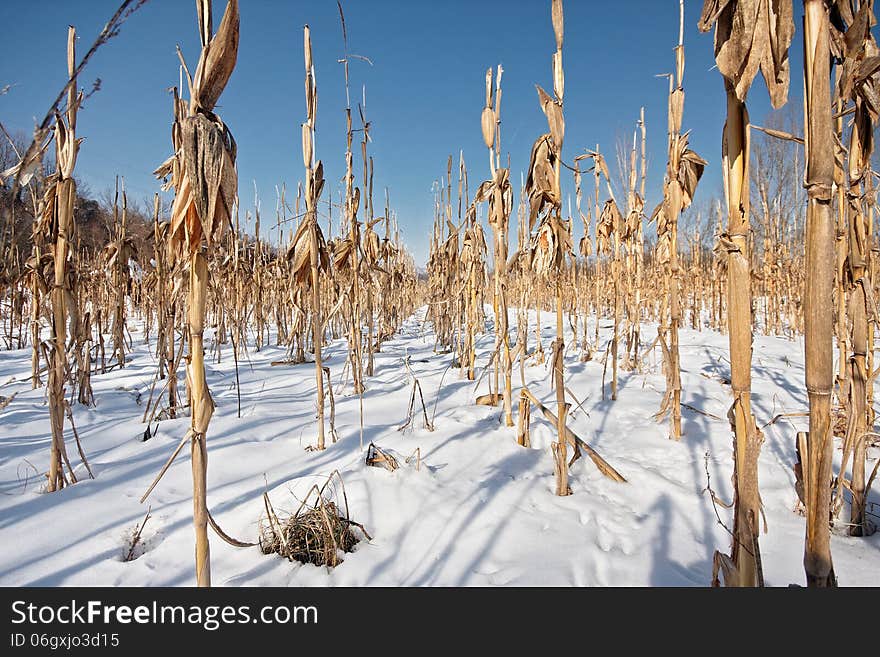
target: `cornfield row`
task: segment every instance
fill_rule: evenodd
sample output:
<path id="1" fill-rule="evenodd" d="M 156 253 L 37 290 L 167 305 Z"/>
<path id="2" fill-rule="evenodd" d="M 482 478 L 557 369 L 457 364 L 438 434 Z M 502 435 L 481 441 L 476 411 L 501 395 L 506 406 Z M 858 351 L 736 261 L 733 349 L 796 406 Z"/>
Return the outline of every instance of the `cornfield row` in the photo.
<path id="1" fill-rule="evenodd" d="M 259 350 L 271 341 L 288 349 L 288 358 L 274 365 L 289 366 L 305 363 L 309 352 L 315 364 L 317 409 L 316 449 L 325 449 L 325 423 L 334 442 L 336 438 L 330 371 L 321 362 L 321 347 L 332 339 L 347 337 L 351 347 L 346 369 L 355 393 L 364 393 L 363 373 L 372 374 L 372 356 L 421 302 L 414 261 L 403 245 L 386 193 L 384 216 L 374 216 L 372 160 L 367 157 L 367 132 L 363 142 L 364 188 L 351 185 L 352 153 L 347 153 L 348 177 L 339 235 L 325 238 L 319 218 L 324 167 L 313 151 L 317 91 L 308 26 L 304 32 L 308 119 L 303 125 L 302 153 L 306 176 L 292 203 L 280 189 L 275 223 L 280 235 L 277 244 L 260 237 L 260 204 L 255 200 L 255 237 L 241 232 L 235 137 L 213 109 L 236 65 L 239 34 L 238 2 L 230 0 L 215 34 L 210 0 L 197 2 L 201 54 L 193 76 L 180 58 L 189 100 L 175 87 L 173 97 L 173 155 L 155 171 L 165 190 L 174 190 L 174 201 L 166 218 L 157 193 L 150 234 L 141 252 L 127 231 L 127 197 L 117 184 L 112 238 L 103 251 L 95 253 L 78 245 L 73 216 L 76 193 L 72 177 L 79 143 L 75 135 L 76 111 L 83 95 L 76 91 L 74 31 L 70 31 L 68 64 L 71 77 L 66 111 L 55 120 L 54 135 L 43 129 L 17 166 L 3 174 L 14 182 L 13 199 L 21 187 L 28 190 L 34 221 L 31 256 L 24 260 L 15 237 L 15 216 L 4 225 L 2 287 L 6 347 L 32 349 L 32 387 L 40 387 L 47 371 L 52 440 L 47 492 L 77 482 L 64 441 L 64 420 L 73 402 L 94 405 L 90 376 L 123 367 L 133 346 L 127 325 L 140 321 L 146 342 L 154 344 L 157 368 L 142 419 L 149 426 L 154 421 L 188 415 L 192 425 L 145 495 L 145 499 L 186 443 L 191 447 L 197 582 L 201 587 L 211 585 L 208 523 L 229 541 L 210 516 L 206 499 L 208 431 L 214 405 L 205 377 L 205 359 L 245 359 L 250 349 Z M 41 157 L 54 137 L 58 170 L 45 177 L 39 175 Z M 178 373 L 186 369 L 185 399 L 178 388 Z M 325 389 L 329 397 L 329 416 L 325 422 Z M 88 462 L 77 438 L 80 456 L 88 469 Z M 205 328 L 214 329 L 206 342 Z"/>
<path id="2" fill-rule="evenodd" d="M 499 407 L 518 444 L 529 446 L 530 411 L 535 407 L 557 427 L 552 447 L 557 495 L 571 495 L 567 470 L 584 451 L 605 475 L 621 483 L 625 479 L 567 426 L 565 356 L 605 361 L 610 400 L 618 400 L 618 372 L 645 370 L 651 350 L 661 351 L 667 388 L 654 420 L 669 422 L 669 438 L 682 440 L 679 329 L 724 331 L 730 338 L 731 430 L 734 448 L 734 521 L 730 554 L 715 553 L 725 585 L 762 585 L 759 544 L 761 503 L 757 464 L 763 438 L 751 409 L 751 343 L 754 332 L 806 337 L 809 431 L 793 437 L 799 493 L 806 510 L 805 568 L 810 585 L 834 585 L 828 515 L 839 515 L 846 490 L 851 497 L 851 533 L 869 533 L 865 501 L 876 471 L 866 474 L 866 449 L 873 426 L 874 332 L 876 317 L 873 144 L 880 60 L 872 34 L 873 2 L 805 0 L 805 134 L 801 136 L 750 124 L 745 100 L 755 74 L 762 72 L 775 108 L 788 102 L 788 51 L 794 32 L 792 0 L 706 0 L 698 27 L 715 32 L 715 56 L 724 84 L 727 120 L 722 132 L 725 203 L 715 205 L 713 250 L 697 227 L 678 223 L 692 205 L 707 161 L 690 149 L 685 117 L 684 3 L 668 92 L 667 157 L 661 202 L 651 212 L 646 208 L 647 128 L 643 110 L 617 178 L 598 147 L 570 156 L 565 151 L 562 0 L 550 2 L 554 43 L 548 89 L 536 87 L 548 130 L 535 139 L 515 203 L 511 170 L 502 166 L 502 68 L 488 69 L 480 125 L 490 167 L 471 195 L 463 153 L 455 174 L 451 155 L 436 192 L 426 280 L 421 280 L 400 236 L 386 192 L 383 211 L 375 211 L 369 127 L 362 105 L 359 176 L 349 102 L 343 202 L 322 201 L 325 171 L 315 147 L 318 90 L 308 25 L 304 31 L 305 116 L 301 145 L 304 178 L 292 201 L 280 189 L 274 222 L 281 236 L 276 244 L 261 237 L 261 204 L 254 200 L 255 237 L 241 231 L 235 138 L 214 109 L 236 65 L 239 25 L 238 2 L 230 0 L 215 34 L 210 0 L 197 2 L 201 55 L 192 76 L 181 56 L 186 89 L 174 89 L 172 156 L 155 171 L 175 197 L 169 214 L 156 196 L 148 248 L 139 252 L 127 231 L 127 194 L 118 188 L 112 241 L 98 254 L 79 248 L 74 230 L 77 90 L 73 30 L 70 36 L 66 110 L 56 112 L 52 131 L 43 126 L 8 178 L 27 191 L 35 218 L 29 258 L 19 251 L 14 219 L 2 233 L 3 336 L 9 349 L 31 346 L 33 387 L 47 384 L 52 438 L 48 491 L 76 482 L 63 437 L 71 403 L 94 404 L 89 376 L 124 366 L 132 345 L 126 326 L 141 321 L 158 363 L 143 422 L 189 415 L 190 427 L 154 484 L 187 442 L 191 447 L 197 582 L 210 586 L 210 568 L 206 484 L 209 426 L 214 407 L 205 377 L 205 359 L 239 358 L 274 341 L 289 350 L 280 367 L 315 362 L 316 449 L 335 439 L 333 391 L 321 347 L 334 338 L 348 341 L 347 379 L 354 394 L 362 395 L 373 373 L 373 356 L 417 308 L 426 304 L 440 350 L 449 352 L 462 377 L 475 381 L 484 369 L 488 391 L 475 402 Z M 806 230 L 796 230 L 780 216 L 749 161 L 755 128 L 770 138 L 805 144 Z M 551 363 L 556 412 L 536 399 L 521 376 L 526 358 Z M 540 333 L 529 335 L 528 310 L 556 315 L 556 338 L 545 352 Z M 488 361 L 477 363 L 477 338 L 491 329 L 495 347 Z M 40 176 L 40 157 L 55 140 L 57 171 Z M 832 473 L 833 435 L 843 438 L 843 466 Z M 762 210 L 753 218 L 750 183 L 758 179 Z M 321 222 L 325 207 L 339 215 L 337 235 Z M 598 320 L 611 321 L 612 338 L 601 346 Z M 563 182 L 569 175 L 576 202 L 564 204 Z M 831 356 L 834 335 L 841 355 L 836 377 Z M 511 218 L 516 211 L 516 247 L 511 255 Z M 180 368 L 186 371 L 185 400 L 177 386 Z M 645 323 L 656 324 L 656 336 L 644 334 Z M 348 56 L 343 61 L 348 91 Z"/>
<path id="3" fill-rule="evenodd" d="M 559 0 L 551 3 L 557 49 L 552 60 L 554 96 L 538 87 L 539 103 L 547 118 L 549 131 L 534 142 L 527 176 L 519 191 L 517 251 L 508 258 L 505 239 L 495 240 L 492 263 L 478 216 L 480 203 L 488 202 L 487 219 L 495 235 L 504 235 L 512 209 L 509 171 L 497 167 L 501 116 L 493 105 L 490 68 L 481 125 L 493 176 L 468 198 L 466 165 L 460 156 L 457 199 L 452 194 L 452 157 L 437 192 L 429 262 L 429 310 L 441 347 L 453 351 L 464 377 L 474 379 L 473 345 L 484 324 L 483 302 L 493 304 L 496 349 L 489 363 L 488 392 L 476 402 L 502 406 L 510 426 L 512 365 L 545 358 L 540 333 L 531 347 L 524 312 L 557 312 L 557 336 L 551 356 L 557 400 L 557 443 L 553 443 L 558 495 L 568 495 L 566 449 L 582 447 L 565 424 L 563 318 L 565 314 L 581 361 L 600 357 L 609 371 L 609 398 L 618 399 L 618 370 L 642 370 L 646 353 L 661 349 L 667 389 L 655 419 L 669 418 L 669 438 L 681 439 L 681 387 L 678 330 L 683 326 L 729 334 L 733 401 L 729 414 L 734 446 L 734 522 L 731 555 L 717 552 L 715 564 L 727 585 L 762 585 L 759 543 L 761 506 L 757 464 L 763 438 L 750 407 L 752 334 L 805 335 L 810 428 L 796 437 L 798 491 L 808 516 L 804 562 L 809 585 L 834 585 L 828 513 L 839 516 L 846 490 L 852 495 L 850 534 L 864 535 L 873 529 L 865 514 L 865 498 L 877 468 L 866 482 L 865 457 L 875 417 L 873 408 L 875 297 L 874 175 L 870 163 L 877 117 L 878 49 L 869 29 L 875 23 L 872 2 L 806 0 L 806 136 L 750 124 L 745 96 L 758 70 L 765 78 L 775 109 L 786 104 L 789 80 L 788 51 L 794 32 L 791 0 L 706 0 L 698 27 L 704 32 L 716 27 L 715 54 L 724 81 L 728 115 L 722 138 L 726 214 L 719 203 L 711 253 L 695 225 L 691 236 L 678 227 L 679 216 L 690 207 L 707 162 L 688 147 L 688 132 L 682 132 L 684 109 L 684 4 L 681 0 L 679 38 L 669 85 L 667 137 L 668 157 L 661 203 L 649 215 L 645 208 L 645 112 L 641 112 L 620 181 L 613 180 L 605 157 L 596 149 L 563 159 L 562 9 Z M 805 146 L 807 209 L 805 232 L 785 221 L 768 197 L 766 181 L 749 169 L 753 131 Z M 528 445 L 529 407 L 540 404 L 522 383 L 517 442 Z M 576 212 L 563 213 L 560 176 L 563 166 L 572 177 Z M 752 227 L 750 182 L 759 182 L 761 237 Z M 832 436 L 843 438 L 843 466 L 836 476 L 832 471 Z M 612 337 L 600 351 L 599 318 L 611 320 Z M 510 299 L 517 300 L 519 322 L 512 333 L 506 323 Z M 584 201 L 584 173 L 594 176 L 594 202 Z M 841 353 L 837 378 L 832 373 L 832 334 Z M 654 340 L 639 332 L 646 321 L 658 325 Z M 646 242 L 644 228 L 654 221 L 656 239 Z M 627 193 L 622 208 L 614 194 L 614 183 Z M 831 62 L 836 66 L 836 83 L 832 94 Z M 501 98 L 499 66 L 496 98 Z M 852 478 L 845 476 L 852 458 Z"/>

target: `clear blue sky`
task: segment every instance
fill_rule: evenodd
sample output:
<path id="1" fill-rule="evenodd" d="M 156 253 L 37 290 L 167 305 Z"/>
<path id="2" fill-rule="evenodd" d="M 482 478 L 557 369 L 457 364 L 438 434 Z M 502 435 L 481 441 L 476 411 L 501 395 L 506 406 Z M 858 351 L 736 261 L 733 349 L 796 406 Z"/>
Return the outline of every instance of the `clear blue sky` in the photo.
<path id="1" fill-rule="evenodd" d="M 373 64 L 351 61 L 353 102 L 366 86 L 367 116 L 372 123 L 376 208 L 382 208 L 384 187 L 389 187 L 404 239 L 420 264 L 426 260 L 433 205 L 432 182 L 445 175 L 447 155 L 463 150 L 468 164 L 471 194 L 489 174 L 480 128 L 486 67 L 503 65 L 502 149 L 510 154 L 513 180 L 517 187 L 534 139 L 548 129 L 533 84 L 552 89 L 550 60 L 554 47 L 549 0 L 346 0 L 345 9 L 350 52 L 368 57 Z M 253 207 L 253 180 L 260 193 L 264 226 L 273 221 L 276 185 L 286 182 L 290 200 L 302 175 L 300 124 L 304 120 L 302 26 L 311 25 L 318 90 L 317 152 L 336 197 L 344 170 L 344 120 L 343 43 L 335 0 L 241 0 L 241 34 L 238 64 L 217 109 L 238 140 L 239 186 L 243 210 Z M 678 30 L 678 0 L 566 0 L 564 49 L 566 134 L 563 155 L 567 161 L 599 143 L 615 173 L 614 150 L 617 139 L 630 139 L 641 105 L 646 108 L 649 160 L 648 209 L 659 199 L 664 167 L 667 81 L 653 76 L 671 71 Z M 179 81 L 175 44 L 179 43 L 192 71 L 199 55 L 194 4 L 191 0 L 150 0 L 91 61 L 79 83 L 87 89 L 100 76 L 103 88 L 89 100 L 80 115 L 78 130 L 84 139 L 76 174 L 97 194 L 111 186 L 117 173 L 125 177 L 130 197 L 146 200 L 159 188 L 150 172 L 170 154 L 171 103 L 167 89 Z M 117 6 L 118 0 L 5 1 L 0 6 L 5 55 L 0 61 L 0 86 L 16 85 L 0 99 L 0 118 L 9 130 L 29 133 L 65 81 L 66 25 L 75 24 L 80 35 L 79 54 L 83 54 Z M 685 0 L 686 94 L 684 128 L 692 130 L 691 146 L 710 163 L 698 194 L 705 197 L 720 193 L 720 139 L 725 110 L 722 80 L 714 66 L 712 36 L 695 29 L 703 0 Z M 800 108 L 802 94 L 800 3 L 796 2 L 790 101 Z M 766 90 L 759 77 L 748 98 L 753 121 L 761 121 L 770 108 Z M 215 27 L 226 2 L 215 0 Z"/>

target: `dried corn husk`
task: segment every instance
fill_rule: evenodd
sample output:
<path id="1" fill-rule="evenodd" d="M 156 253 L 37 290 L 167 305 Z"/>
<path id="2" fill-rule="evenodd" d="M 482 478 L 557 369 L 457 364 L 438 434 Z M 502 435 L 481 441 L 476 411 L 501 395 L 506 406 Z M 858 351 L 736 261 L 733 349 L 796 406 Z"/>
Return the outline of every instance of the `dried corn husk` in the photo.
<path id="1" fill-rule="evenodd" d="M 175 91 L 174 105 L 175 119 L 172 129 L 172 137 L 175 153 L 153 172 L 157 177 L 168 179 L 162 189 L 175 189 L 175 196 L 172 208 L 169 248 L 173 254 L 194 253 L 204 244 L 210 246 L 217 243 L 224 229 L 228 225 L 237 194 L 236 145 L 231 133 L 219 117 L 212 111 L 234 68 L 237 56 L 239 33 L 239 18 L 237 0 L 229 0 L 217 33 L 210 37 L 210 12 L 200 9 L 203 46 L 191 93 L 191 100 L 188 110 Z"/>
<path id="2" fill-rule="evenodd" d="M 309 221 L 305 218 L 299 225 L 287 253 L 287 258 L 291 263 L 291 272 L 296 284 L 308 290 L 311 285 L 310 267 L 311 247 L 310 249 Z M 329 271 L 330 260 L 324 237 L 319 225 L 315 225 L 318 239 L 318 255 L 319 271 L 325 272 Z"/>
<path id="3" fill-rule="evenodd" d="M 604 255 L 608 255 L 611 250 L 611 238 L 622 222 L 622 216 L 614 199 L 607 199 L 600 214 L 596 229 L 597 247 L 599 254 Z"/>
<path id="4" fill-rule="evenodd" d="M 239 41 L 239 9 L 237 0 L 228 0 L 223 17 L 216 33 L 210 40 L 206 40 L 211 28 L 209 18 L 207 22 L 207 32 L 202 32 L 203 47 L 193 80 L 191 112 L 202 110 L 209 112 L 213 110 L 228 82 L 236 63 Z"/>
<path id="5" fill-rule="evenodd" d="M 563 266 L 565 257 L 572 253 L 572 242 L 570 226 L 567 222 L 558 218 L 554 215 L 549 215 L 541 223 L 530 245 L 530 254 L 531 268 L 535 273 L 545 276 L 550 273 L 559 271 Z"/>
<path id="6" fill-rule="evenodd" d="M 771 102 L 774 108 L 780 108 L 787 100 L 789 81 L 789 64 L 788 51 L 794 32 L 792 0 L 705 0 L 698 26 L 701 31 L 708 32 L 715 24 L 715 57 L 720 72 L 732 87 L 740 101 L 744 101 L 756 73 L 760 70 L 770 93 Z"/>
<path id="7" fill-rule="evenodd" d="M 332 255 L 333 271 L 343 272 L 350 268 L 352 251 L 353 251 L 351 238 L 337 239 L 332 240 L 329 244 L 330 251 Z"/>
<path id="8" fill-rule="evenodd" d="M 381 254 L 380 243 L 379 237 L 373 229 L 376 221 L 368 223 L 367 227 L 364 234 L 362 249 L 364 254 L 364 259 L 366 263 L 371 269 L 375 269 L 378 265 Z"/>
<path id="9" fill-rule="evenodd" d="M 679 151 L 677 155 L 678 166 L 677 179 L 681 187 L 682 195 L 682 210 L 686 210 L 691 204 L 699 181 L 707 164 L 707 162 L 696 153 L 688 148 L 689 131 L 678 139 Z"/>
<path id="10" fill-rule="evenodd" d="M 474 203 L 489 201 L 488 221 L 494 228 L 506 231 L 508 219 L 512 208 L 512 191 L 509 180 L 509 170 L 505 168 L 496 168 L 493 180 L 482 182 L 474 196 Z"/>
<path id="11" fill-rule="evenodd" d="M 565 126 L 561 103 L 547 94 L 542 87 L 536 85 L 539 97 L 539 103 L 547 119 L 554 154 L 558 154 L 561 150 L 564 138 Z"/>
<path id="12" fill-rule="evenodd" d="M 557 207 L 560 202 L 560 195 L 554 171 L 556 156 L 552 147 L 551 134 L 543 134 L 533 144 L 531 152 L 528 176 L 526 182 L 526 193 L 528 197 L 530 209 L 529 216 L 529 232 L 533 229 L 536 218 L 547 208 Z"/>

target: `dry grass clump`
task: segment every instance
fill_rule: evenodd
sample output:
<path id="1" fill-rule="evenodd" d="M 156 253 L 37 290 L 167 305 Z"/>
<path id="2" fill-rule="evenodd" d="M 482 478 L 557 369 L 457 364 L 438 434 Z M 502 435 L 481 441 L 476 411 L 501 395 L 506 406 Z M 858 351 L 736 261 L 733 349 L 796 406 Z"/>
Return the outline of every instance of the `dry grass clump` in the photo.
<path id="1" fill-rule="evenodd" d="M 292 561 L 335 567 L 343 561 L 341 554 L 352 552 L 355 546 L 361 539 L 352 528 L 357 527 L 368 540 L 372 539 L 362 525 L 350 519 L 348 505 L 341 476 L 335 470 L 320 489 L 315 485 L 311 488 L 295 513 L 279 519 L 269 499 L 268 493 L 263 493 L 267 519 L 261 519 L 259 545 L 263 554 L 278 554 Z M 342 502 L 340 506 L 336 489 L 330 486 L 334 479 L 338 480 Z"/>

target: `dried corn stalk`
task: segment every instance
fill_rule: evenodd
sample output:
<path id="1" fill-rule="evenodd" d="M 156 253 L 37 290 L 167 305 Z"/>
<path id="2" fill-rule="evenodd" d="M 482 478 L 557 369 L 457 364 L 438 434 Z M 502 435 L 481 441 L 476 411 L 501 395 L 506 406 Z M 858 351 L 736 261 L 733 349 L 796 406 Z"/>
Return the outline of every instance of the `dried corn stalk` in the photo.
<path id="1" fill-rule="evenodd" d="M 704 32 L 715 26 L 715 59 L 724 80 L 727 97 L 727 118 L 722 139 L 725 191 L 728 213 L 728 231 L 720 235 L 717 250 L 725 258 L 728 275 L 728 323 L 730 339 L 731 381 L 735 400 L 729 412 L 734 438 L 735 463 L 734 486 L 734 535 L 731 555 L 736 575 L 727 585 L 754 586 L 758 584 L 761 565 L 757 544 L 761 503 L 758 487 L 757 460 L 763 438 L 756 425 L 751 409 L 751 292 L 749 238 L 749 170 L 748 115 L 745 104 L 746 94 L 759 68 L 769 89 L 773 107 L 780 107 L 786 100 L 789 80 L 788 49 L 793 33 L 791 0 L 706 0 L 698 26 Z"/>
<path id="2" fill-rule="evenodd" d="M 175 154 L 155 171 L 158 177 L 172 176 L 169 184 L 175 191 L 167 244 L 174 259 L 188 259 L 189 279 L 187 318 L 190 353 L 186 371 L 191 410 L 190 432 L 193 480 L 194 525 L 196 536 L 196 578 L 198 586 L 210 586 L 210 553 L 207 532 L 208 514 L 206 498 L 207 430 L 214 411 L 214 404 L 205 378 L 203 332 L 206 315 L 209 276 L 207 258 L 218 245 L 225 227 L 229 225 L 237 191 L 237 174 L 235 169 L 236 145 L 228 128 L 213 110 L 235 67 L 239 38 L 239 13 L 237 0 L 228 0 L 218 31 L 213 33 L 211 0 L 201 0 L 197 3 L 201 52 L 194 78 L 188 79 L 191 100 L 188 105 L 181 99 L 176 99 L 172 136 Z"/>
<path id="3" fill-rule="evenodd" d="M 465 216 L 465 230 L 462 241 L 460 260 L 465 280 L 464 319 L 466 326 L 465 342 L 462 351 L 462 366 L 468 380 L 475 380 L 476 338 L 481 308 L 479 304 L 482 290 L 482 283 L 486 277 L 485 263 L 487 252 L 485 236 L 481 223 L 476 220 L 476 206 L 468 204 L 466 179 L 467 175 L 463 155 L 460 155 L 460 189 L 464 185 L 464 203 L 467 208 Z"/>
<path id="4" fill-rule="evenodd" d="M 565 424 L 568 407 L 565 401 L 562 279 L 566 256 L 572 251 L 571 225 L 561 218 L 560 161 L 565 128 L 563 112 L 564 75 L 562 61 L 563 31 L 563 12 L 561 0 L 552 0 L 551 15 L 556 47 L 552 62 L 554 96 L 552 97 L 537 85 L 539 103 L 548 121 L 549 133 L 541 136 L 534 142 L 531 153 L 526 189 L 530 204 L 529 229 L 533 227 L 536 219 L 541 217 L 536 234 L 532 238 L 530 256 L 533 271 L 541 277 L 554 276 L 556 295 L 557 335 L 552 356 L 557 404 L 557 442 L 552 445 L 556 478 L 556 494 L 561 496 L 572 494 L 568 482 L 568 462 L 566 456 L 567 433 Z"/>
<path id="5" fill-rule="evenodd" d="M 348 223 L 348 238 L 340 239 L 334 251 L 333 270 L 342 273 L 349 271 L 352 285 L 349 331 L 349 360 L 351 367 L 354 393 L 360 394 L 364 392 L 363 377 L 363 362 L 361 324 L 361 270 L 359 262 L 359 252 L 361 247 L 360 226 L 357 217 L 361 194 L 360 189 L 354 187 L 352 144 L 353 138 L 351 107 L 349 89 L 349 60 L 347 50 L 347 33 L 341 3 L 337 3 L 342 27 L 343 41 L 346 52 L 341 61 L 343 65 L 346 91 L 346 115 L 345 192 L 344 212 Z M 364 130 L 364 154 L 366 151 L 367 131 Z"/>
<path id="6" fill-rule="evenodd" d="M 499 368 L 503 377 L 503 396 L 504 418 L 506 426 L 513 426 L 511 374 L 511 356 L 509 340 L 506 272 L 509 216 L 512 210 L 512 191 L 509 179 L 509 169 L 500 167 L 500 113 L 502 68 L 499 64 L 493 103 L 492 68 L 488 69 L 486 75 L 486 104 L 483 110 L 481 120 L 484 142 L 489 152 L 491 179 L 482 183 L 475 194 L 474 203 L 488 202 L 488 220 L 494 236 L 494 277 L 493 304 L 496 316 L 495 323 L 497 364 L 500 358 L 500 368 L 496 365 L 495 391 L 499 389 L 498 376 Z"/>
<path id="7" fill-rule="evenodd" d="M 808 195 L 806 252 L 805 315 L 806 386 L 809 398 L 809 432 L 806 437 L 806 455 L 802 454 L 804 461 L 804 487 L 807 518 L 804 563 L 807 581 L 810 586 L 836 586 L 831 554 L 829 522 L 833 441 L 831 421 L 831 397 L 833 386 L 832 330 L 833 324 L 832 292 L 834 272 L 834 227 L 831 216 L 834 153 L 830 79 L 830 33 L 827 9 L 822 0 L 804 0 L 805 138 L 806 167 L 804 180 Z"/>
<path id="8" fill-rule="evenodd" d="M 126 237 L 127 217 L 127 198 L 123 178 L 122 191 L 122 209 L 121 218 L 118 211 L 118 201 L 119 191 L 117 178 L 117 189 L 114 204 L 114 240 L 104 248 L 105 267 L 110 276 L 112 289 L 115 297 L 113 307 L 112 331 L 113 335 L 113 350 L 119 367 L 123 368 L 125 364 L 125 339 L 124 335 L 126 324 L 125 303 L 126 293 L 131 284 L 130 278 L 129 261 L 137 254 L 132 238 Z"/>
<path id="9" fill-rule="evenodd" d="M 669 150 L 663 200 L 655 213 L 657 221 L 657 259 L 664 268 L 666 275 L 666 288 L 669 307 L 668 324 L 665 316 L 658 329 L 658 336 L 663 349 L 666 380 L 666 390 L 659 410 L 655 417 L 660 418 L 670 414 L 670 438 L 678 441 L 681 437 L 681 389 L 679 339 L 679 328 L 681 321 L 681 272 L 678 250 L 678 220 L 681 213 L 690 206 L 706 162 L 688 147 L 688 133 L 681 134 L 684 100 L 683 77 L 685 65 L 683 38 L 683 25 L 684 7 L 683 0 L 680 4 L 680 22 L 679 43 L 675 50 L 675 76 L 670 78 L 670 89 L 668 101 Z"/>
<path id="10" fill-rule="evenodd" d="M 82 94 L 77 92 L 75 80 L 69 87 L 66 116 L 56 115 L 54 130 L 57 171 L 46 180 L 41 213 L 34 230 L 39 233 L 42 244 L 51 244 L 49 257 L 44 260 L 37 249 L 37 261 L 33 264 L 42 271 L 51 306 L 51 336 L 50 340 L 48 390 L 52 437 L 47 487 L 48 493 L 60 490 L 67 482 L 64 472 L 64 463 L 68 467 L 71 484 L 77 481 L 69 462 L 63 437 L 65 409 L 64 390 L 67 377 L 67 325 L 71 307 L 75 306 L 72 285 L 75 274 L 72 267 L 70 245 L 75 227 L 73 212 L 76 195 L 76 182 L 72 177 L 81 140 L 76 137 L 77 110 L 82 100 Z M 67 60 L 69 76 L 73 78 L 75 70 L 75 29 L 71 26 L 68 32 Z"/>
<path id="11" fill-rule="evenodd" d="M 323 235 L 317 219 L 317 205 L 324 186 L 323 166 L 320 160 L 316 160 L 313 146 L 317 105 L 317 88 L 315 79 L 309 26 L 304 27 L 304 52 L 307 120 L 302 126 L 302 147 L 303 161 L 306 172 L 305 185 L 306 214 L 294 239 L 294 275 L 300 286 L 311 290 L 311 311 L 312 339 L 315 362 L 317 401 L 317 449 L 325 449 L 324 422 L 324 394 L 322 360 L 321 354 L 323 338 L 320 275 L 329 271 L 329 257 Z"/>
<path id="12" fill-rule="evenodd" d="M 580 157 L 593 159 L 595 191 L 596 232 L 595 236 L 597 257 L 597 273 L 594 293 L 597 307 L 597 317 L 594 340 L 598 345 L 598 315 L 600 277 L 598 273 L 600 268 L 599 257 L 611 255 L 612 299 L 614 321 L 612 338 L 608 346 L 612 359 L 612 368 L 611 397 L 614 401 L 617 397 L 619 332 L 621 308 L 621 281 L 620 262 L 621 238 L 626 229 L 625 222 L 613 194 L 608 167 L 597 146 L 595 150 L 589 151 Z M 601 180 L 604 176 L 608 198 L 600 210 L 599 205 Z"/>

